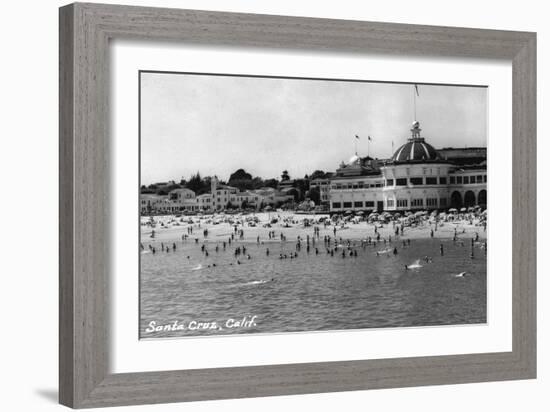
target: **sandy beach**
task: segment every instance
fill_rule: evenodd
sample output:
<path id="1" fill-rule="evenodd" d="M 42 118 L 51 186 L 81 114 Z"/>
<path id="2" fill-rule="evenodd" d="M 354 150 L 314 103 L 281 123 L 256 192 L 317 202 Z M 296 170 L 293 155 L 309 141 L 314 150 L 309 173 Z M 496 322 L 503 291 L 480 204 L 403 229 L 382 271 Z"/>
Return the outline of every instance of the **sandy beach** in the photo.
<path id="1" fill-rule="evenodd" d="M 472 214 L 459 214 L 436 221 L 435 217 L 427 216 L 412 222 L 404 219 L 386 222 L 370 222 L 359 219 L 335 222 L 331 221 L 327 215 L 306 215 L 289 212 L 264 213 L 243 215 L 226 215 L 222 214 L 198 216 L 187 216 L 177 217 L 173 215 L 146 217 L 141 217 L 141 240 L 144 245 L 149 243 L 177 241 L 192 228 L 193 232 L 189 234 L 189 239 L 199 239 L 199 241 L 222 242 L 228 239 L 234 231 L 235 225 L 245 233 L 241 241 L 250 242 L 260 241 L 266 243 L 275 243 L 280 241 L 280 234 L 284 235 L 287 241 L 296 241 L 299 235 L 303 240 L 313 235 L 314 227 L 318 228 L 321 239 L 325 236 L 335 237 L 334 228 L 336 228 L 336 238 L 346 240 L 366 240 L 370 237 L 374 241 L 380 233 L 380 241 L 426 239 L 454 239 L 455 233 L 458 241 L 469 240 L 477 236 L 479 241 L 486 241 L 486 234 L 480 217 Z M 270 239 L 267 233 L 275 231 L 275 237 Z M 271 223 L 269 228 L 265 226 L 277 218 L 277 223 Z M 319 220 L 328 220 L 328 226 Z M 204 230 L 208 230 L 208 236 L 204 237 Z M 308 227 L 303 222 L 307 221 L 311 222 Z M 396 237 L 396 228 L 400 230 Z M 150 237 L 154 230 L 154 238 Z M 254 222 L 252 227 L 249 222 Z M 403 232 L 399 229 L 403 226 Z"/>

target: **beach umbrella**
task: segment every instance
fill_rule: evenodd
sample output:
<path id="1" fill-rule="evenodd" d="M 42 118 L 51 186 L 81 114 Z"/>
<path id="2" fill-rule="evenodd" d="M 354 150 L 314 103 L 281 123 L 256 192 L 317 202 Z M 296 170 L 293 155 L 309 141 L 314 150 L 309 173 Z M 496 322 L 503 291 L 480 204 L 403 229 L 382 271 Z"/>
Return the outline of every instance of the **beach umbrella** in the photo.
<path id="1" fill-rule="evenodd" d="M 353 214 L 353 211 L 349 210 L 348 210 L 344 213 L 347 215 Z"/>
<path id="2" fill-rule="evenodd" d="M 466 212 L 467 209 L 463 207 L 463 208 L 460 209 L 460 212 Z"/>
<path id="3" fill-rule="evenodd" d="M 457 209 L 455 208 L 450 208 L 448 211 L 452 213 L 456 213 L 457 211 Z"/>
<path id="4" fill-rule="evenodd" d="M 364 212 L 363 211 L 359 211 L 358 213 L 357 211 L 357 215 L 361 215 L 360 216 L 364 215 Z"/>
<path id="5" fill-rule="evenodd" d="M 393 215 L 398 218 L 401 217 L 401 213 L 398 212 Z"/>

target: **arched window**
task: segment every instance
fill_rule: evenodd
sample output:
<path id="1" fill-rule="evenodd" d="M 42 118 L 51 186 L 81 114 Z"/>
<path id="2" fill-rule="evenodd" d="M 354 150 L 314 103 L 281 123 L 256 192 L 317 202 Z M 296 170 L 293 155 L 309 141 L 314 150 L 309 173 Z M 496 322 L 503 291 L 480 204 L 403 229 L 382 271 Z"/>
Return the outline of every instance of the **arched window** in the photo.
<path id="1" fill-rule="evenodd" d="M 478 200 L 477 204 L 480 206 L 482 206 L 486 207 L 487 203 L 487 191 L 485 190 L 481 190 L 478 195 Z"/>
<path id="2" fill-rule="evenodd" d="M 451 194 L 451 208 L 455 208 L 458 209 L 462 207 L 462 197 L 460 193 L 461 192 L 455 191 Z"/>
<path id="3" fill-rule="evenodd" d="M 464 206 L 466 207 L 470 207 L 475 205 L 476 201 L 476 199 L 475 195 L 473 191 L 468 191 L 465 193 L 464 200 Z"/>

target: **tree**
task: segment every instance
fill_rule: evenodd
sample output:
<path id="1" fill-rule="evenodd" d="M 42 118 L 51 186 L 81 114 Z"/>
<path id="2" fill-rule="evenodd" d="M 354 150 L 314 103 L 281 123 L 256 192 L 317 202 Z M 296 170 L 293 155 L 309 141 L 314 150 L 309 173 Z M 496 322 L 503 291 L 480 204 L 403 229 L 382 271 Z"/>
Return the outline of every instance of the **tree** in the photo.
<path id="1" fill-rule="evenodd" d="M 318 187 L 313 187 L 308 191 L 308 195 L 309 199 L 313 201 L 316 205 L 319 205 L 320 203 L 320 191 Z"/>
<path id="2" fill-rule="evenodd" d="M 154 194 L 155 192 L 155 190 L 151 189 L 144 185 L 143 184 L 140 188 L 140 193 L 143 194 Z"/>
<path id="3" fill-rule="evenodd" d="M 288 196 L 289 195 L 291 195 L 294 197 L 294 201 L 297 202 L 300 200 L 300 194 L 299 190 L 293 188 L 287 191 Z"/>
<path id="4" fill-rule="evenodd" d="M 315 170 L 310 176 L 310 180 L 312 180 L 320 178 L 325 178 L 326 174 L 324 171 L 319 170 Z"/>
<path id="5" fill-rule="evenodd" d="M 233 181 L 234 180 L 250 180 L 252 179 L 252 175 L 248 173 L 243 169 L 239 169 L 232 174 L 230 175 L 229 182 Z"/>
<path id="6" fill-rule="evenodd" d="M 173 184 L 168 185 L 163 188 L 164 191 L 169 192 L 173 190 L 181 188 L 182 187 L 178 184 L 173 183 Z"/>
<path id="7" fill-rule="evenodd" d="M 202 178 L 199 172 L 195 173 L 197 174 L 192 175 L 185 185 L 186 188 L 192 190 L 197 195 L 203 194 L 205 193 L 209 193 L 211 189 L 211 177 L 209 176 Z"/>
<path id="8" fill-rule="evenodd" d="M 296 179 L 293 184 L 293 187 L 297 188 L 300 194 L 299 199 L 296 199 L 300 201 L 304 200 L 304 195 L 309 189 L 309 181 L 304 179 Z"/>
<path id="9" fill-rule="evenodd" d="M 289 174 L 287 170 L 285 170 L 282 172 L 281 179 L 282 181 L 286 181 L 290 180 L 290 178 Z"/>
<path id="10" fill-rule="evenodd" d="M 191 176 L 187 184 L 187 188 L 191 190 L 196 193 L 199 193 L 202 187 L 202 180 L 199 172 L 197 172 L 197 173 Z"/>
<path id="11" fill-rule="evenodd" d="M 263 182 L 264 187 L 270 187 L 276 189 L 277 189 L 279 183 L 277 179 L 268 179 Z"/>
<path id="12" fill-rule="evenodd" d="M 206 193 L 209 193 L 211 190 L 211 183 L 212 179 L 211 176 L 206 176 L 208 177 L 204 177 L 201 181 L 201 188 L 198 193 L 195 193 L 198 195 Z M 221 183 L 219 184 L 225 184 L 223 183 L 219 182 Z"/>
<path id="13" fill-rule="evenodd" d="M 251 182 L 252 189 L 259 189 L 264 186 L 264 180 L 259 177 L 254 177 Z"/>
<path id="14" fill-rule="evenodd" d="M 231 174 L 228 183 L 231 186 L 238 188 L 240 191 L 251 190 L 254 188 L 254 183 L 252 179 L 252 175 L 248 173 L 243 169 L 239 169 Z"/>

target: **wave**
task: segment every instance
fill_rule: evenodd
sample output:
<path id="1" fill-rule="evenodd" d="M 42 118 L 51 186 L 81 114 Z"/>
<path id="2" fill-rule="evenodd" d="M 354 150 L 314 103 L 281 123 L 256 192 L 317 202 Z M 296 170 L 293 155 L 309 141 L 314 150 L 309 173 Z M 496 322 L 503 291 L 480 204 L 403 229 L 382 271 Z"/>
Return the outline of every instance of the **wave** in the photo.
<path id="1" fill-rule="evenodd" d="M 255 285 L 259 285 L 275 281 L 272 279 L 268 280 L 268 279 L 264 280 L 256 280 L 244 283 L 243 285 L 246 286 Z"/>
<path id="2" fill-rule="evenodd" d="M 190 269 L 193 271 L 199 270 L 203 268 L 202 264 L 197 265 L 195 268 Z"/>
<path id="3" fill-rule="evenodd" d="M 420 259 L 418 259 L 416 260 L 412 263 L 413 264 L 406 266 L 410 269 L 420 268 L 424 266 L 420 265 Z"/>

